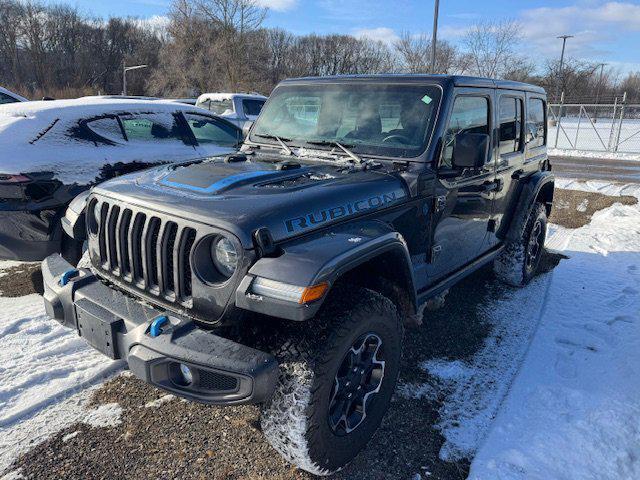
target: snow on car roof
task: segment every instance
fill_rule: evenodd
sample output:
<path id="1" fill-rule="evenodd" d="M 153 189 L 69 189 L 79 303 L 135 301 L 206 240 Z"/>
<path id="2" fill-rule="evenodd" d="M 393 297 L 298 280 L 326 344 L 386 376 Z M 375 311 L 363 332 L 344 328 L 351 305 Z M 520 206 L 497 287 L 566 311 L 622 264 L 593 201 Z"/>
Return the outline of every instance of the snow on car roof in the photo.
<path id="1" fill-rule="evenodd" d="M 208 100 L 215 101 L 229 100 L 236 97 L 246 98 L 261 99 L 265 100 L 268 98 L 260 94 L 238 93 L 204 93 L 199 96 L 196 103 L 201 103 Z"/>
<path id="2" fill-rule="evenodd" d="M 144 111 L 172 111 L 185 109 L 185 105 L 177 102 L 144 100 L 134 100 L 122 98 L 84 97 L 83 98 L 62 100 L 42 101 L 9 104 L 3 105 L 0 109 L 0 117 L 37 117 L 43 115 L 77 116 L 79 118 L 89 117 L 102 114 L 109 111 L 137 112 Z"/>
<path id="3" fill-rule="evenodd" d="M 167 157 L 177 161 L 179 155 L 193 155 L 191 147 L 185 147 L 170 153 L 165 145 L 143 145 L 144 148 L 132 149 L 131 145 L 96 150 L 97 146 L 90 142 L 80 142 L 69 134 L 79 121 L 107 114 L 121 114 L 125 113 L 138 114 L 148 113 L 169 115 L 178 111 L 198 113 L 203 110 L 184 104 L 173 102 L 119 99 L 82 98 L 80 99 L 29 102 L 0 105 L 0 172 L 13 174 L 49 171 L 54 172 L 57 178 L 70 182 L 89 183 L 95 178 L 96 172 L 106 163 L 129 160 L 132 155 L 139 156 L 139 161 L 147 161 L 154 158 Z"/>
<path id="4" fill-rule="evenodd" d="M 176 102 L 162 102 L 143 100 L 115 99 L 107 99 L 95 97 L 77 99 L 29 102 L 8 104 L 0 106 L 0 146 L 4 145 L 9 147 L 30 142 L 40 133 L 49 128 L 55 122 L 60 124 L 56 130 L 62 127 L 78 121 L 106 114 L 137 113 L 149 112 L 156 113 L 169 113 L 188 110 L 193 107 Z"/>

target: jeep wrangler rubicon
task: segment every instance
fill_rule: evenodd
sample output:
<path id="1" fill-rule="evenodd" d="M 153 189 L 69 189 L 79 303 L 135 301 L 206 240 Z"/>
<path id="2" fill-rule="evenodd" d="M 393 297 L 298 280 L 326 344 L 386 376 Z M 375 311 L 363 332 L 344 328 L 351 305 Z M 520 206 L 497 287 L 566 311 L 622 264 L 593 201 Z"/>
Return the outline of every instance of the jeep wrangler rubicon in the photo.
<path id="1" fill-rule="evenodd" d="M 385 75 L 293 79 L 284 81 L 274 90 L 239 153 L 155 169 L 116 178 L 97 186 L 70 205 L 63 226 L 77 240 L 87 239 L 87 253 L 77 268 L 55 254 L 43 262 L 47 314 L 76 331 L 92 346 L 112 358 L 125 359 L 134 375 L 154 385 L 191 400 L 217 405 L 260 404 L 262 430 L 273 447 L 290 462 L 314 474 L 328 474 L 343 467 L 368 443 L 386 412 L 398 378 L 404 324 L 420 322 L 420 306 L 482 266 L 492 261 L 498 278 L 520 287 L 535 274 L 543 246 L 555 185 L 546 151 L 546 97 L 543 89 L 527 84 L 457 76 Z"/>

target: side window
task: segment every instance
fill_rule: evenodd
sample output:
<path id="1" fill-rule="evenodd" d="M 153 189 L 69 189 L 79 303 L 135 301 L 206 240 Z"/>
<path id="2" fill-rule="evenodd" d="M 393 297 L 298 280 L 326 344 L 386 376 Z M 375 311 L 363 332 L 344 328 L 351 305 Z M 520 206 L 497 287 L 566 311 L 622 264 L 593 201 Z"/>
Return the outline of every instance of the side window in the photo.
<path id="1" fill-rule="evenodd" d="M 197 104 L 196 106 L 206 109 L 218 115 L 229 115 L 234 113 L 233 101 L 229 98 L 226 99 L 216 100 L 208 99 L 204 101 Z"/>
<path id="2" fill-rule="evenodd" d="M 448 126 L 444 136 L 444 145 L 441 163 L 441 167 L 452 168 L 452 163 L 453 149 L 456 135 L 461 132 L 489 134 L 489 105 L 487 97 L 473 96 L 458 96 L 455 100 L 453 110 L 449 120 Z"/>
<path id="3" fill-rule="evenodd" d="M 196 139 L 199 144 L 216 144 L 216 145 L 233 147 L 238 144 L 241 136 L 238 130 L 232 126 L 222 122 L 218 122 L 205 116 L 194 114 L 185 114 L 185 117 Z"/>
<path id="4" fill-rule="evenodd" d="M 530 99 L 528 106 L 527 125 L 527 143 L 530 148 L 540 147 L 546 144 L 545 103 L 543 100 L 534 98 L 535 99 Z"/>
<path id="5" fill-rule="evenodd" d="M 169 113 L 161 113 L 157 114 L 122 115 L 121 119 L 125 133 L 129 142 L 143 142 L 168 144 L 172 143 L 184 145 L 186 139 L 184 133 L 178 123 L 176 116 Z"/>
<path id="6" fill-rule="evenodd" d="M 15 98 L 3 93 L 0 93 L 0 104 L 4 104 L 15 103 L 19 101 L 16 99 Z"/>
<path id="7" fill-rule="evenodd" d="M 500 140 L 499 149 L 501 155 L 517 152 L 521 150 L 521 135 L 523 107 L 522 106 L 522 100 L 514 97 L 502 96 L 500 99 L 499 109 L 500 119 L 500 125 L 499 129 L 500 135 Z"/>
<path id="8" fill-rule="evenodd" d="M 245 115 L 250 116 L 258 116 L 265 102 L 264 100 L 250 99 L 243 99 L 242 101 L 243 111 Z"/>
<path id="9" fill-rule="evenodd" d="M 100 137 L 110 142 L 119 143 L 125 143 L 123 132 L 116 117 L 104 117 L 86 122 L 86 125 L 91 131 Z"/>

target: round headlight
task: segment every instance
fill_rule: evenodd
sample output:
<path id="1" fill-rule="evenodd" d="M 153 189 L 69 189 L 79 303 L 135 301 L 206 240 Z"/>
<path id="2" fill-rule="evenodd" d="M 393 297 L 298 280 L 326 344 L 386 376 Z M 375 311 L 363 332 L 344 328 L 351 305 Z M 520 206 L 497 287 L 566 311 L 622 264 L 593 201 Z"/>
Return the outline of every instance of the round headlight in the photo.
<path id="1" fill-rule="evenodd" d="M 215 265 L 221 274 L 228 278 L 234 273 L 237 267 L 238 259 L 238 254 L 235 245 L 227 238 L 221 237 L 212 243 L 212 257 Z"/>

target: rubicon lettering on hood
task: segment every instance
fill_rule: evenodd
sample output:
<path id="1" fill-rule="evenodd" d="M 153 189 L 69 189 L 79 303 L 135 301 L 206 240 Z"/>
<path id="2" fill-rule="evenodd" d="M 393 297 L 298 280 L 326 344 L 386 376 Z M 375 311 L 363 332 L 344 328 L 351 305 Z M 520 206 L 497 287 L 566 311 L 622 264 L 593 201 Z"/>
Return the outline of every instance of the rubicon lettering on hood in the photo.
<path id="1" fill-rule="evenodd" d="M 374 210 L 394 203 L 404 198 L 406 195 L 404 191 L 399 189 L 391 192 L 378 195 L 337 206 L 306 214 L 302 216 L 289 219 L 285 221 L 286 228 L 289 233 L 301 231 L 323 223 L 369 210 Z"/>

